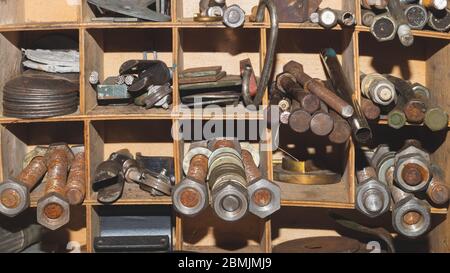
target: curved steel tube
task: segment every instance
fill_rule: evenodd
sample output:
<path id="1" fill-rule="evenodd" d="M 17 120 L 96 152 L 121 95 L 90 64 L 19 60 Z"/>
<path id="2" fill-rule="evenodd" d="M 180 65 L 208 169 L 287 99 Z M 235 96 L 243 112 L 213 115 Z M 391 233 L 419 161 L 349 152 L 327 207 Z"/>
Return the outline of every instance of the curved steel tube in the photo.
<path id="1" fill-rule="evenodd" d="M 266 56 L 260 81 L 259 82 L 257 91 L 256 96 L 252 99 L 249 93 L 249 86 L 251 73 L 251 69 L 248 67 L 244 70 L 243 77 L 242 90 L 242 94 L 244 101 L 245 105 L 249 105 L 254 104 L 257 108 L 261 103 L 271 75 L 274 61 L 274 57 L 277 43 L 278 35 L 278 18 L 277 13 L 276 6 L 272 0 L 260 0 L 257 11 L 256 22 L 263 22 L 265 9 L 267 7 L 270 17 L 271 25 L 271 29 L 268 48 Z"/>

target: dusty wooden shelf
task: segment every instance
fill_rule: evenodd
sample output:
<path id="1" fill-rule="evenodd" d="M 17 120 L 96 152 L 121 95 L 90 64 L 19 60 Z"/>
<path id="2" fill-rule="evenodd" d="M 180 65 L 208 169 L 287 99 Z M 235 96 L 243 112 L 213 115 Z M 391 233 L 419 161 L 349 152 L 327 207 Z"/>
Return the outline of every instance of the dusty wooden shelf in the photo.
<path id="1" fill-rule="evenodd" d="M 440 32 L 428 30 L 412 30 L 413 35 L 419 37 L 432 38 L 439 39 L 450 40 L 450 33 Z M 356 30 L 362 32 L 370 32 L 370 28 L 365 26 L 359 26 L 356 26 Z"/>
<path id="2" fill-rule="evenodd" d="M 376 124 L 383 125 L 388 125 L 388 120 L 386 118 L 382 118 L 376 122 L 378 123 Z M 426 125 L 422 124 L 412 124 L 407 122 L 405 126 L 412 126 L 419 127 L 423 127 Z M 450 129 L 450 122 L 449 120 L 448 126 Z"/>
<path id="3" fill-rule="evenodd" d="M 91 110 L 87 112 L 87 118 L 93 120 L 99 120 L 122 119 L 169 119 L 176 118 L 176 114 L 171 108 L 167 110 L 160 108 L 156 108 L 146 109 L 142 107 L 134 105 L 126 105 L 122 106 L 97 106 Z"/>

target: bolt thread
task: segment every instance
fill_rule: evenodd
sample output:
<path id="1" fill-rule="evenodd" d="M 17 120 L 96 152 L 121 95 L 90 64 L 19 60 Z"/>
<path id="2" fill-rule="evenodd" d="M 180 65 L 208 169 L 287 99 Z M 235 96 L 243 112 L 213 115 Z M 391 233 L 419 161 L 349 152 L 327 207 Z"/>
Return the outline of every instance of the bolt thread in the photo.
<path id="1" fill-rule="evenodd" d="M 30 190 L 40 181 L 47 171 L 47 167 L 46 164 L 45 159 L 43 156 L 38 156 L 33 158 L 29 164 L 21 171 L 17 178 L 20 181 L 25 184 L 29 191 Z"/>

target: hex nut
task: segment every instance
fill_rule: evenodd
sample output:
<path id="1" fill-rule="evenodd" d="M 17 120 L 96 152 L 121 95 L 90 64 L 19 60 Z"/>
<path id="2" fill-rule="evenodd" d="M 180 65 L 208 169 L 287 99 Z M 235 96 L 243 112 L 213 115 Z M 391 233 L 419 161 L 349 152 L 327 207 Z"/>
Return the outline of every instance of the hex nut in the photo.
<path id="1" fill-rule="evenodd" d="M 397 182 L 402 189 L 408 192 L 415 192 L 424 190 L 431 178 L 430 165 L 430 155 L 425 151 L 414 146 L 409 146 L 397 153 L 395 157 L 395 166 L 394 177 Z M 406 183 L 402 177 L 402 172 L 407 163 L 413 163 L 418 165 L 422 167 L 427 170 L 426 175 L 421 183 L 414 185 L 410 185 Z"/>
<path id="2" fill-rule="evenodd" d="M 265 179 L 261 179 L 248 186 L 249 204 L 249 211 L 253 214 L 261 218 L 265 218 L 271 215 L 275 212 L 279 210 L 281 206 L 281 191 L 279 186 L 272 182 Z M 254 194 L 261 189 L 266 189 L 271 192 L 271 196 L 269 201 L 267 205 L 261 207 L 255 204 L 254 200 Z"/>
<path id="3" fill-rule="evenodd" d="M 37 222 L 43 226 L 51 230 L 56 230 L 61 227 L 65 225 L 69 222 L 70 218 L 70 206 L 67 200 L 62 196 L 56 193 L 52 193 L 39 199 L 37 206 Z M 62 215 L 54 219 L 51 218 L 46 215 L 44 210 L 49 204 L 54 204 L 59 205 L 62 210 Z"/>
<path id="4" fill-rule="evenodd" d="M 365 215 L 372 218 L 378 217 L 383 214 L 387 212 L 390 208 L 390 192 L 387 185 L 378 181 L 374 179 L 368 179 L 358 184 L 356 191 L 356 209 Z M 381 208 L 376 211 L 372 211 L 368 210 L 365 204 L 365 193 L 371 192 L 369 191 L 374 191 L 382 195 L 382 201 Z"/>
<path id="5" fill-rule="evenodd" d="M 29 191 L 27 187 L 21 182 L 13 178 L 9 178 L 4 182 L 0 184 L 0 195 L 3 200 L 3 193 L 7 190 L 12 190 L 17 194 L 15 202 L 18 203 L 14 206 L 8 206 L 0 202 L 0 213 L 1 213 L 9 217 L 14 217 L 16 216 L 28 208 L 30 204 Z"/>
<path id="6" fill-rule="evenodd" d="M 374 37 L 380 42 L 394 40 L 395 36 L 397 32 L 397 26 L 395 22 L 390 16 L 389 14 L 385 13 L 375 16 L 375 17 L 370 28 L 370 30 Z M 385 33 L 380 33 L 383 35 L 378 35 L 377 30 L 385 30 L 389 31 Z"/>
<path id="7" fill-rule="evenodd" d="M 394 228 L 398 233 L 402 235 L 413 239 L 421 236 L 426 233 L 429 229 L 431 225 L 431 221 L 430 210 L 429 206 L 425 203 L 416 198 L 412 195 L 410 195 L 395 204 L 393 209 L 392 216 L 392 224 Z M 416 213 L 420 215 L 420 218 L 417 223 L 411 224 L 405 223 L 405 218 L 404 218 L 407 213 Z"/>
<path id="8" fill-rule="evenodd" d="M 172 193 L 172 199 L 175 210 L 179 213 L 186 216 L 193 217 L 198 215 L 208 207 L 209 203 L 209 195 L 207 185 L 206 183 L 200 183 L 193 180 L 189 178 L 185 178 L 183 181 L 175 186 Z M 194 190 L 193 194 L 198 196 L 186 196 L 189 200 L 190 201 L 196 203 L 191 206 L 187 206 L 180 201 L 184 198 L 182 195 L 184 190 Z"/>
<path id="9" fill-rule="evenodd" d="M 242 185 L 235 183 L 224 183 L 218 186 L 212 193 L 212 206 L 217 216 L 223 220 L 230 222 L 237 221 L 244 217 L 248 210 L 248 193 L 245 188 L 242 187 Z M 234 204 L 238 206 L 232 210 L 227 210 L 224 203 L 225 199 L 229 199 L 235 202 Z"/>

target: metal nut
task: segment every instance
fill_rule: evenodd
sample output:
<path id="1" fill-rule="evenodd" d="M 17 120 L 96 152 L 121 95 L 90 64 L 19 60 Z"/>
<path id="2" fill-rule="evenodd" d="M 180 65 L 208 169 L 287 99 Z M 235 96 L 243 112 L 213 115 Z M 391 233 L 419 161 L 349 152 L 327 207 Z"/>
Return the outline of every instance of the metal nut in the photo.
<path id="1" fill-rule="evenodd" d="M 30 203 L 29 199 L 29 191 L 27 187 L 21 182 L 15 179 L 9 178 L 4 182 L 0 184 L 0 213 L 1 213 L 9 217 L 13 217 L 16 216 L 28 208 Z"/>
<path id="2" fill-rule="evenodd" d="M 408 146 L 397 154 L 395 157 L 395 166 L 394 177 L 400 187 L 404 190 L 408 192 L 415 192 L 424 190 L 431 178 L 430 167 L 430 157 L 428 153 L 414 146 Z"/>
<path id="3" fill-rule="evenodd" d="M 248 207 L 247 193 L 246 189 L 242 187 L 242 185 L 235 183 L 223 183 L 214 190 L 212 194 L 212 199 L 213 201 L 212 206 L 214 210 L 218 217 L 224 220 L 229 222 L 236 221 L 242 218 L 247 213 Z"/>
<path id="4" fill-rule="evenodd" d="M 281 191 L 278 185 L 265 179 L 261 179 L 248 186 L 249 202 L 249 211 L 253 214 L 261 218 L 265 218 L 272 214 L 280 209 L 281 205 Z"/>
<path id="5" fill-rule="evenodd" d="M 173 191 L 172 195 L 172 199 L 175 210 L 181 214 L 186 216 L 193 217 L 197 215 L 207 208 L 209 204 L 209 197 L 207 185 L 206 183 L 199 183 L 188 178 L 185 178 L 182 182 L 176 185 Z"/>
<path id="6" fill-rule="evenodd" d="M 430 210 L 429 206 L 425 203 L 411 195 L 395 203 L 392 214 L 392 223 L 395 230 L 400 234 L 407 237 L 411 238 L 415 238 L 419 237 L 424 234 L 428 231 L 431 225 L 431 221 Z"/>
<path id="7" fill-rule="evenodd" d="M 51 230 L 55 230 L 65 225 L 69 222 L 70 218 L 70 207 L 68 201 L 62 196 L 56 193 L 52 193 L 47 196 L 45 196 L 38 201 L 37 210 L 37 222 Z"/>
<path id="8" fill-rule="evenodd" d="M 390 193 L 387 185 L 376 180 L 372 178 L 367 180 L 366 180 L 359 183 L 356 190 L 356 207 L 358 211 L 369 217 L 374 218 L 379 216 L 383 214 L 389 210 L 390 206 Z"/>

